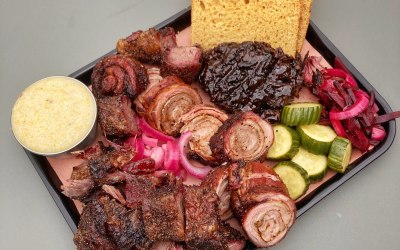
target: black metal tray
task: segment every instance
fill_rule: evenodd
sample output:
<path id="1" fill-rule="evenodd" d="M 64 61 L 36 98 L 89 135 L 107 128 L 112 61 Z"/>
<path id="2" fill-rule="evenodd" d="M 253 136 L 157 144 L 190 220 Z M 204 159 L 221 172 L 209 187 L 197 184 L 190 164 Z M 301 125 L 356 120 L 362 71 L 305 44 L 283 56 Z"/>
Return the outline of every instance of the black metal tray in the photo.
<path id="1" fill-rule="evenodd" d="M 337 174 L 332 178 L 317 188 L 317 190 L 309 197 L 297 205 L 298 210 L 297 217 L 301 216 L 305 212 L 361 170 L 388 150 L 394 140 L 396 131 L 396 125 L 394 120 L 384 124 L 387 134 L 385 139 L 371 151 L 365 154 L 350 166 L 348 171 L 343 174 Z M 73 232 L 76 231 L 79 220 L 79 214 L 72 200 L 62 194 L 60 189 L 61 181 L 45 157 L 25 151 L 31 161 L 59 209 Z M 376 96 L 376 102 L 380 109 L 380 114 L 390 113 L 392 110 L 386 101 L 360 73 L 316 26 L 313 22 L 310 22 L 306 38 L 311 45 L 332 65 L 337 56 L 353 75 L 361 88 L 368 91 L 375 90 Z M 170 18 L 159 24 L 154 28 L 161 28 L 167 26 L 173 27 L 178 31 L 190 25 L 190 6 Z M 78 70 L 70 75 L 70 76 L 78 79 L 89 85 L 92 69 L 99 59 Z M 116 53 L 114 50 L 105 55 Z"/>

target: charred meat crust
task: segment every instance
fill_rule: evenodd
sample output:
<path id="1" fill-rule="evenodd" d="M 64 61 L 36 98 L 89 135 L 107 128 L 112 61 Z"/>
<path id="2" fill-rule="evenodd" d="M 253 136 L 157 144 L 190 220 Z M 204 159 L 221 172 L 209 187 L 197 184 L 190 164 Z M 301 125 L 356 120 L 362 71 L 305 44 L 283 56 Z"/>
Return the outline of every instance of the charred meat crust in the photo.
<path id="1" fill-rule="evenodd" d="M 78 229 L 74 237 L 74 241 L 78 249 L 133 249 L 137 247 L 142 248 L 148 248 L 151 243 L 144 234 L 143 225 L 140 216 L 137 216 L 138 210 L 130 210 L 121 204 L 110 198 L 102 192 L 93 195 L 84 208 L 78 228 Z"/>
<path id="2" fill-rule="evenodd" d="M 98 117 L 100 126 L 105 134 L 107 138 L 125 138 L 130 136 L 139 135 L 140 133 L 137 120 L 137 116 L 134 111 L 131 107 L 131 100 L 125 95 L 119 96 L 105 97 L 97 100 L 98 113 Z"/>
<path id="3" fill-rule="evenodd" d="M 147 73 L 143 65 L 130 56 L 122 55 L 111 55 L 106 57 L 105 57 L 95 65 L 91 76 L 92 90 L 94 95 L 97 99 L 106 96 L 111 96 L 126 95 L 133 99 L 139 94 L 145 90 L 148 84 L 148 80 Z"/>
<path id="4" fill-rule="evenodd" d="M 119 39 L 117 43 L 117 52 L 121 54 L 128 54 L 133 56 L 140 61 L 145 63 L 160 64 L 162 61 L 162 54 L 167 48 L 176 47 L 176 37 L 174 29 L 169 27 L 167 27 L 160 30 L 158 30 L 151 28 L 145 31 L 138 31 L 133 33 L 129 36 L 123 39 Z"/>
<path id="5" fill-rule="evenodd" d="M 153 241 L 184 241 L 185 233 L 185 222 L 182 204 L 183 196 L 183 187 L 181 183 L 177 185 L 167 185 L 150 191 L 148 195 L 143 201 L 142 209 L 146 232 L 147 236 Z"/>

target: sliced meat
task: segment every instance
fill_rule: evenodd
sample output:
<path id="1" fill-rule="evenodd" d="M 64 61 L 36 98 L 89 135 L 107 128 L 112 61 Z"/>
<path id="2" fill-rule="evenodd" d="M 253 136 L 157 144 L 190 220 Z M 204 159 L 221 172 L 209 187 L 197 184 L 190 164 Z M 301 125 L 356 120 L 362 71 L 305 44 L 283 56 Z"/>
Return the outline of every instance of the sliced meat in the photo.
<path id="1" fill-rule="evenodd" d="M 161 75 L 164 76 L 172 75 L 176 75 L 183 79 L 186 83 L 193 83 L 202 66 L 202 50 L 197 47 L 173 47 L 168 49 L 164 52 L 162 65 L 161 68 Z"/>
<path id="2" fill-rule="evenodd" d="M 97 100 L 98 113 L 98 117 L 100 126 L 105 134 L 107 138 L 124 138 L 139 135 L 140 131 L 138 125 L 138 119 L 134 111 L 131 106 L 131 102 L 129 98 L 125 95 L 121 96 L 105 97 Z"/>
<path id="3" fill-rule="evenodd" d="M 91 76 L 92 90 L 94 95 L 97 99 L 106 96 L 111 96 L 126 95 L 133 99 L 139 94 L 145 90 L 148 84 L 147 74 L 144 66 L 130 56 L 120 55 L 111 55 L 104 58 L 95 65 Z"/>
<path id="4" fill-rule="evenodd" d="M 183 187 L 182 183 L 174 184 L 169 183 L 166 185 L 152 190 L 145 197 L 143 200 L 142 210 L 146 233 L 149 238 L 153 241 L 184 241 L 185 237 L 185 223 L 183 207 Z"/>
<path id="5" fill-rule="evenodd" d="M 231 191 L 229 186 L 230 166 L 222 166 L 216 168 L 212 170 L 202 182 L 202 186 L 216 193 L 219 199 L 218 202 L 218 213 L 222 221 L 223 220 L 227 220 L 232 216 L 232 212 L 230 208 Z"/>
<path id="6" fill-rule="evenodd" d="M 174 29 L 169 27 L 158 30 L 151 28 L 146 31 L 137 31 L 133 33 L 125 39 L 119 39 L 117 43 L 117 52 L 121 54 L 127 54 L 131 55 L 141 62 L 155 64 L 160 64 L 162 61 L 162 55 L 165 50 L 176 46 L 176 37 Z"/>
<path id="7" fill-rule="evenodd" d="M 233 115 L 227 120 L 223 124 L 214 135 L 210 138 L 210 144 L 213 155 L 220 163 L 242 160 L 248 162 L 256 160 L 263 156 L 269 147 L 272 145 L 274 137 L 272 126 L 267 122 L 251 111 L 241 113 L 237 113 Z"/>
<path id="8" fill-rule="evenodd" d="M 145 91 L 136 98 L 134 102 L 136 106 L 136 109 L 139 114 L 143 116 L 145 115 L 146 111 L 150 106 L 154 100 L 154 99 L 160 91 L 162 89 L 171 85 L 176 84 L 185 84 L 179 77 L 175 76 L 168 76 L 164 78 L 163 78 L 159 81 L 154 81 L 154 83 L 151 83 Z"/>
<path id="9" fill-rule="evenodd" d="M 121 204 L 110 198 L 106 194 L 98 193 L 92 196 L 92 199 L 85 205 L 78 227 L 78 229 L 74 237 L 74 241 L 78 249 L 124 249 L 145 248 L 149 248 L 151 243 L 144 234 L 143 225 L 141 222 L 142 218 L 138 215 L 137 210 L 129 210 Z"/>
<path id="10" fill-rule="evenodd" d="M 180 121 L 180 117 L 192 109 L 196 105 L 202 103 L 202 99 L 197 90 L 186 84 L 178 83 L 163 88 L 160 90 L 153 100 L 146 113 L 147 120 L 151 126 L 169 135 L 175 136 L 179 134 L 182 124 Z"/>
<path id="11" fill-rule="evenodd" d="M 214 107 L 202 104 L 195 106 L 187 113 L 181 117 L 181 122 L 184 124 L 179 132 L 183 133 L 187 131 L 192 131 L 192 136 L 189 142 L 191 152 L 201 159 L 206 163 L 212 164 L 216 165 L 215 159 L 212 154 L 210 147 L 210 139 L 218 130 L 224 121 L 228 119 L 228 117 L 226 113 Z"/>
<path id="12" fill-rule="evenodd" d="M 203 58 L 203 68 L 199 75 L 199 80 L 201 87 L 211 96 L 211 101 L 226 111 L 231 113 L 241 111 L 247 111 L 251 110 L 259 114 L 263 113 L 263 110 L 273 108 L 280 108 L 284 105 L 289 103 L 297 94 L 303 83 L 302 74 L 302 62 L 299 56 L 295 58 L 284 54 L 281 49 L 274 50 L 269 44 L 262 42 L 244 42 L 242 43 L 224 43 L 207 52 Z"/>
<path id="13" fill-rule="evenodd" d="M 275 245 L 284 237 L 295 221 L 296 215 L 296 207 L 294 202 L 289 196 L 287 189 L 276 173 L 266 165 L 262 163 L 251 162 L 253 163 L 248 163 L 243 167 L 238 164 L 230 178 L 235 183 L 239 182 L 242 184 L 232 191 L 232 198 L 231 198 L 233 209 L 236 215 L 241 222 L 243 229 L 250 240 L 258 247 L 267 247 Z"/>

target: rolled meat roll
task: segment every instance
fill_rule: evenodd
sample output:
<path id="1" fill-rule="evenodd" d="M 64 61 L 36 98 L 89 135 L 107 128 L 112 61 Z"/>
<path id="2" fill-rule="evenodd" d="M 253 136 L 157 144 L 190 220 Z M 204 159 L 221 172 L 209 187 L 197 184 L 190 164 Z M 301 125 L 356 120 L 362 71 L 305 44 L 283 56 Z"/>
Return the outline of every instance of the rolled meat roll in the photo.
<path id="1" fill-rule="evenodd" d="M 296 216 L 296 207 L 294 202 L 289 196 L 287 189 L 276 173 L 272 169 L 262 163 L 251 162 L 242 167 L 238 164 L 236 169 L 231 172 L 231 179 L 232 183 L 242 183 L 233 190 L 231 199 L 234 212 L 239 219 L 244 230 L 250 240 L 258 247 L 269 247 L 274 245 L 284 238 L 288 231 L 294 223 Z"/>
<path id="2" fill-rule="evenodd" d="M 260 117 L 251 111 L 240 113 L 236 113 L 223 123 L 223 124 L 218 130 L 215 135 L 212 136 L 210 140 L 210 144 L 213 155 L 221 163 L 225 162 L 243 160 L 247 162 L 256 160 L 265 154 L 268 148 L 272 145 L 274 137 L 273 129 L 271 125 Z"/>
<path id="3" fill-rule="evenodd" d="M 184 124 L 180 131 L 183 133 L 187 131 L 192 131 L 192 136 L 189 142 L 190 150 L 202 159 L 207 163 L 215 163 L 215 159 L 212 154 L 210 146 L 210 138 L 216 133 L 218 129 L 228 117 L 226 113 L 214 107 L 206 105 L 200 104 L 202 105 L 197 105 L 190 111 L 181 117 L 181 122 Z"/>
<path id="4" fill-rule="evenodd" d="M 147 120 L 151 126 L 169 135 L 176 136 L 179 134 L 182 124 L 180 121 L 181 116 L 185 114 L 189 111 L 196 105 L 202 103 L 202 99 L 197 90 L 186 84 L 176 83 L 161 89 L 155 97 L 148 109 L 146 114 Z"/>
<path id="5" fill-rule="evenodd" d="M 230 208 L 231 191 L 229 185 L 229 180 L 230 166 L 222 166 L 216 168 L 211 171 L 203 181 L 201 185 L 208 188 L 216 193 L 219 198 L 218 203 L 218 213 L 221 219 L 222 220 L 226 220 L 232 217 L 232 212 Z"/>
<path id="6" fill-rule="evenodd" d="M 137 112 L 143 116 L 146 112 L 146 111 L 154 100 L 156 96 L 160 91 L 162 89 L 171 85 L 176 84 L 185 84 L 181 79 L 176 76 L 168 76 L 164 78 L 162 78 L 159 74 L 159 70 L 157 71 L 154 67 L 150 72 L 148 69 L 148 72 L 150 83 L 146 90 L 137 97 L 134 102 L 135 103 Z"/>
<path id="7" fill-rule="evenodd" d="M 93 93 L 97 99 L 106 96 L 116 96 L 124 94 L 133 99 L 139 94 L 145 90 L 148 84 L 148 78 L 144 66 L 130 56 L 122 55 L 111 55 L 104 58 L 95 65 L 91 76 L 91 80 Z"/>

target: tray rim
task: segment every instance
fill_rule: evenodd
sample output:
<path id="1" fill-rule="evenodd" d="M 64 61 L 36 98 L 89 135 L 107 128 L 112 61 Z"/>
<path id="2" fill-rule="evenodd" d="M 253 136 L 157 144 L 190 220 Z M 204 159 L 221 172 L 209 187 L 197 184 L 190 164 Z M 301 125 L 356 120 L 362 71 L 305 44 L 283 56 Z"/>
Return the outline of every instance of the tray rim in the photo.
<path id="1" fill-rule="evenodd" d="M 396 132 L 396 121 L 392 120 L 384 125 L 387 133 L 385 140 L 372 150 L 363 156 L 354 163 L 356 165 L 344 174 L 338 174 L 331 180 L 319 187 L 317 192 L 301 206 L 297 211 L 297 217 L 299 217 L 316 204 L 367 166 L 386 152 L 391 146 L 395 138 Z M 79 215 L 77 210 L 71 211 L 70 207 L 72 200 L 62 194 L 59 189 L 61 183 L 46 157 L 34 154 L 26 150 L 24 150 L 60 211 L 72 231 L 76 232 L 79 219 L 76 215 Z M 361 85 L 364 88 L 369 91 L 374 89 L 376 101 L 381 107 L 385 114 L 392 111 L 391 107 L 383 97 L 375 89 L 368 81 L 321 31 L 311 19 L 309 26 L 315 34 L 322 44 L 322 48 L 316 50 L 320 52 L 321 49 L 328 53 L 328 57 L 332 57 L 330 62 L 336 57 L 340 58 L 343 63 Z M 191 8 L 190 6 L 178 12 L 169 18 L 153 27 L 157 29 L 174 24 L 180 25 L 179 22 L 190 17 L 190 12 Z M 116 53 L 115 49 L 82 67 L 68 76 L 75 78 L 81 76 L 91 70 L 98 61 L 105 56 Z M 325 59 L 329 60 L 324 56 Z"/>

